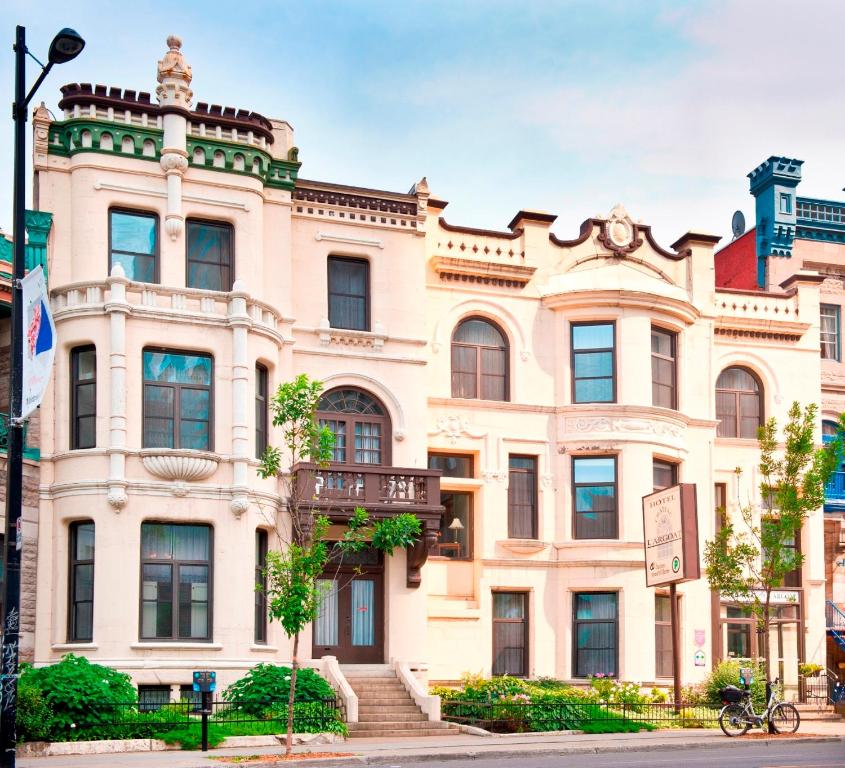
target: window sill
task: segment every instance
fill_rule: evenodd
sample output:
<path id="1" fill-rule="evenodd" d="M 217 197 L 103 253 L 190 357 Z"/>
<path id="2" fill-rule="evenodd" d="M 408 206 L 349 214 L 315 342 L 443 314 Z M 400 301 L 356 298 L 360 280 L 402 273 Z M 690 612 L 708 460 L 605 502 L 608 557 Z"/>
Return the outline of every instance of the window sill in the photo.
<path id="1" fill-rule="evenodd" d="M 508 550 L 516 554 L 528 555 L 537 553 L 547 548 L 549 544 L 543 541 L 535 539 L 518 539 L 510 538 L 503 540 L 499 540 L 495 543 L 503 548 Z"/>
<path id="2" fill-rule="evenodd" d="M 269 652 L 274 653 L 278 651 L 278 648 L 273 646 L 258 644 L 254 644 L 250 646 L 250 651 L 257 652 Z"/>
<path id="3" fill-rule="evenodd" d="M 165 640 L 160 642 L 152 641 L 136 642 L 130 644 L 130 648 L 134 650 L 195 650 L 199 649 L 216 651 L 224 649 L 222 643 L 212 643 L 204 641 L 188 642 L 176 642 Z"/>
<path id="4" fill-rule="evenodd" d="M 80 651 L 87 651 L 98 650 L 99 647 L 97 643 L 91 642 L 70 642 L 66 643 L 56 643 L 51 645 L 51 650 L 56 651 L 63 651 L 63 652 L 79 650 Z"/>

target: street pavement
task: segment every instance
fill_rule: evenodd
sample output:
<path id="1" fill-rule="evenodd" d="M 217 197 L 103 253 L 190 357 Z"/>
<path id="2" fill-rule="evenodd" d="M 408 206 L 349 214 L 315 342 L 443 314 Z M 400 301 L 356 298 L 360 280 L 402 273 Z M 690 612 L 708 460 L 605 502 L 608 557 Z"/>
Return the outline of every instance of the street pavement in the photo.
<path id="1" fill-rule="evenodd" d="M 845 723 L 814 722 L 803 724 L 798 734 L 807 737 L 799 739 L 774 738 L 752 739 L 747 737 L 728 739 L 717 729 L 695 730 L 668 730 L 630 734 L 584 734 L 554 735 L 550 734 L 485 736 L 466 735 L 394 739 L 358 739 L 336 744 L 295 748 L 296 753 L 320 752 L 353 753 L 346 759 L 308 760 L 278 763 L 287 766 L 380 765 L 405 768 L 419 763 L 448 762 L 457 766 L 471 759 L 473 768 L 498 765 L 519 758 L 521 768 L 550 766 L 580 768 L 591 766 L 659 766 L 681 765 L 685 768 L 700 766 L 708 768 L 723 760 L 742 763 L 743 768 L 793 766 L 804 768 L 845 768 Z M 230 756 L 281 754 L 278 747 L 215 749 L 207 753 L 174 751 L 122 753 L 32 758 L 18 758 L 17 765 L 23 768 L 221 768 L 232 764 L 224 759 Z M 258 763 L 263 768 L 269 763 Z"/>

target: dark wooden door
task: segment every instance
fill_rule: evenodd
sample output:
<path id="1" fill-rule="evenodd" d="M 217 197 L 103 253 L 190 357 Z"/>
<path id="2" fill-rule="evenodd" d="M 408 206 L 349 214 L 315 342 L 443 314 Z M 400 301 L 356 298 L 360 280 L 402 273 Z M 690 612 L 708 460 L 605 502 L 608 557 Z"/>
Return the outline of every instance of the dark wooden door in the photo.
<path id="1" fill-rule="evenodd" d="M 379 554 L 374 549 L 360 553 L 355 559 L 362 562 L 353 563 L 345 562 L 341 569 L 334 566 L 327 568 L 321 581 L 325 591 L 318 616 L 313 627 L 313 657 L 318 658 L 329 655 L 336 656 L 340 663 L 383 663 L 383 649 L 384 605 L 383 594 L 383 568 Z"/>

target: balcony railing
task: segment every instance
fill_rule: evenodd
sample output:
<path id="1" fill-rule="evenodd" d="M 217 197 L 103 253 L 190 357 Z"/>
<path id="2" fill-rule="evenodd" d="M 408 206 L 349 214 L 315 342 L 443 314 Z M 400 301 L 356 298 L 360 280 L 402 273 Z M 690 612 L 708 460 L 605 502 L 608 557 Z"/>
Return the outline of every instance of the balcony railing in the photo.
<path id="1" fill-rule="evenodd" d="M 407 553 L 407 586 L 416 588 L 421 582 L 420 570 L 430 550 L 436 543 L 443 511 L 440 501 L 440 470 L 406 468 L 379 466 L 360 466 L 351 467 L 336 464 L 320 467 L 312 463 L 297 463 L 293 468 L 296 478 L 297 493 L 302 506 L 313 512 L 325 515 L 335 522 L 343 522 L 349 519 L 356 507 L 363 507 L 373 519 L 384 519 L 403 513 L 413 514 L 420 520 L 422 527 L 421 539 Z"/>
<path id="2" fill-rule="evenodd" d="M 838 471 L 832 473 L 830 478 L 825 487 L 825 507 L 845 507 L 845 471 Z"/>
<path id="3" fill-rule="evenodd" d="M 8 450 L 9 428 L 9 414 L 0 412 L 0 453 L 5 454 Z M 38 446 L 29 446 L 27 441 L 28 425 L 25 423 L 23 433 L 24 446 L 23 449 L 23 455 L 25 459 L 40 460 L 40 450 Z"/>

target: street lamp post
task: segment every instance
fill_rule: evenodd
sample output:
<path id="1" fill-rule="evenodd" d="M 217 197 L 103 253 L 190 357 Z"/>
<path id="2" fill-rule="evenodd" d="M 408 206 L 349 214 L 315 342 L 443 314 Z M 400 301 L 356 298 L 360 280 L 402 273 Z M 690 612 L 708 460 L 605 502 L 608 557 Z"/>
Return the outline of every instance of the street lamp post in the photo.
<path id="1" fill-rule="evenodd" d="M 16 736 L 17 686 L 20 619 L 21 518 L 24 421 L 21 417 L 23 384 L 22 370 L 23 328 L 21 283 L 25 270 L 25 128 L 29 103 L 54 64 L 60 64 L 76 58 L 86 43 L 75 31 L 65 28 L 56 35 L 50 46 L 47 65 L 42 64 L 26 49 L 25 28 L 19 25 L 16 29 L 15 54 L 15 100 L 13 106 L 14 134 L 13 219 L 13 259 L 11 323 L 9 409 L 7 464 L 5 564 L 6 584 L 2 653 L 0 670 L 0 768 L 14 768 L 16 757 Z M 41 71 L 30 92 L 26 92 L 25 63 L 28 54 L 41 66 Z"/>

